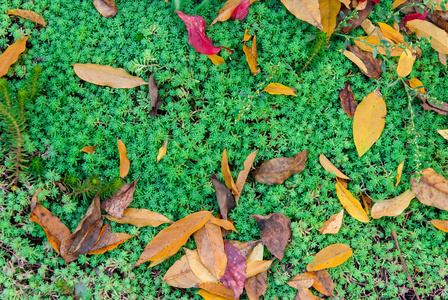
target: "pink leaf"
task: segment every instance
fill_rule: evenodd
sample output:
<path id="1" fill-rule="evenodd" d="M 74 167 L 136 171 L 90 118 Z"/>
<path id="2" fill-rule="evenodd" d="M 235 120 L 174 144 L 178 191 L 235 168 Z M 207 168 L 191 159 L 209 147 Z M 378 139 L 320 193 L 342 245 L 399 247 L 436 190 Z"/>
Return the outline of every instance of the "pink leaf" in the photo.
<path id="1" fill-rule="evenodd" d="M 224 245 L 227 258 L 227 266 L 224 274 L 221 279 L 221 282 L 227 287 L 233 290 L 235 299 L 237 299 L 242 293 L 245 285 L 246 277 L 246 266 L 245 259 L 238 250 L 237 248 L 227 241 L 224 241 Z"/>
<path id="2" fill-rule="evenodd" d="M 407 15 L 401 22 L 401 23 L 405 23 L 409 21 L 418 19 L 421 20 L 425 20 L 427 15 L 427 8 L 424 13 L 424 14 L 419 13 L 411 14 Z"/>
<path id="3" fill-rule="evenodd" d="M 248 14 L 249 4 L 250 6 L 250 0 L 242 0 L 238 6 L 236 7 L 235 8 L 232 13 L 232 20 L 237 19 L 240 21 L 244 19 Z"/>
<path id="4" fill-rule="evenodd" d="M 174 11 L 178 14 L 179 18 L 183 20 L 187 28 L 189 39 L 188 43 L 194 47 L 198 52 L 208 55 L 215 55 L 220 52 L 222 48 L 226 49 L 233 53 L 233 51 L 225 47 L 221 46 L 215 47 L 213 43 L 209 37 L 205 33 L 205 27 L 206 23 L 203 17 L 195 15 L 187 15 L 180 11 Z"/>

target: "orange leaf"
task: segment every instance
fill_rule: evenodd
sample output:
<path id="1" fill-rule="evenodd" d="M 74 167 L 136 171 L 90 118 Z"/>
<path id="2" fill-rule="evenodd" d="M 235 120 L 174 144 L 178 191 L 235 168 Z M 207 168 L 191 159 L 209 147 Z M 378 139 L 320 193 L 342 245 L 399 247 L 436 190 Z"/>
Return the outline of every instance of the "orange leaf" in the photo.
<path id="1" fill-rule="evenodd" d="M 378 22 L 378 24 L 380 28 L 384 35 L 395 43 L 397 43 L 406 44 L 406 43 L 403 36 L 399 32 L 389 25 L 381 22 Z"/>
<path id="2" fill-rule="evenodd" d="M 237 203 L 240 197 L 246 181 L 248 175 L 253 164 L 255 158 L 257 154 L 258 150 L 255 150 L 248 155 L 243 164 L 244 168 L 243 170 L 239 172 L 236 183 L 236 186 L 238 193 L 235 197 L 235 202 Z"/>
<path id="3" fill-rule="evenodd" d="M 212 218 L 210 221 L 210 223 L 217 225 L 227 230 L 231 230 L 237 232 L 236 228 L 234 226 L 230 221 L 222 219 L 216 218 Z"/>
<path id="4" fill-rule="evenodd" d="M 97 241 L 87 254 L 91 255 L 96 254 L 102 254 L 108 251 L 115 249 L 119 245 L 124 242 L 133 237 L 134 236 L 124 233 L 111 233 L 111 228 L 109 223 L 101 229 L 100 235 Z"/>
<path id="5" fill-rule="evenodd" d="M 223 22 L 229 19 L 232 15 L 232 13 L 236 7 L 240 4 L 242 0 L 228 0 L 220 10 L 219 9 L 218 15 L 215 20 L 211 23 L 210 27 L 219 21 L 219 22 Z M 249 5 L 250 5 L 259 0 L 251 0 Z"/>
<path id="6" fill-rule="evenodd" d="M 335 267 L 341 264 L 347 260 L 353 253 L 353 252 L 349 246 L 345 244 L 333 244 L 326 247 L 320 251 L 316 254 L 313 263 L 308 264 L 306 268 L 308 272 L 311 271 L 316 271 L 329 268 Z"/>
<path id="7" fill-rule="evenodd" d="M 45 27 L 46 25 L 46 23 L 44 19 L 38 14 L 34 12 L 26 10 L 18 9 L 15 9 L 7 11 L 7 14 L 22 17 L 26 19 L 28 19 Z"/>
<path id="8" fill-rule="evenodd" d="M 120 177 L 124 179 L 127 175 L 129 171 L 130 166 L 130 162 L 128 158 L 127 157 L 127 152 L 125 144 L 121 141 L 122 140 L 117 139 L 119 155 L 120 157 Z"/>
<path id="9" fill-rule="evenodd" d="M 436 228 L 445 232 L 448 232 L 448 221 L 436 220 L 431 220 L 430 223 L 436 227 Z"/>
<path id="10" fill-rule="evenodd" d="M 24 36 L 23 38 L 17 41 L 8 47 L 0 56 L 0 77 L 2 77 L 7 74 L 9 67 L 16 62 L 20 54 L 25 51 L 26 47 L 26 42 L 29 37 L 30 36 Z"/>
<path id="11" fill-rule="evenodd" d="M 167 223 L 173 223 L 173 222 L 161 214 L 144 209 L 126 208 L 123 213 L 122 217 L 119 219 L 114 217 L 110 215 L 107 215 L 106 218 L 117 223 L 124 224 L 130 224 L 138 227 L 142 227 L 147 226 L 156 227 L 162 224 Z"/>
<path id="12" fill-rule="evenodd" d="M 279 95 L 277 94 L 284 95 L 289 95 L 297 97 L 298 96 L 294 93 L 298 91 L 297 90 L 286 86 L 282 84 L 278 83 L 270 83 L 265 87 L 263 91 L 267 92 L 270 94 L 274 94 Z"/>
<path id="13" fill-rule="evenodd" d="M 307 274 L 312 275 L 314 279 L 313 285 L 312 286 L 321 293 L 327 296 L 331 296 L 333 294 L 334 288 L 334 284 L 327 270 L 323 269 L 318 271 L 308 272 L 304 273 Z"/>
<path id="14" fill-rule="evenodd" d="M 185 288 L 191 288 L 202 281 L 194 274 L 189 265 L 188 260 L 186 255 L 184 255 L 169 268 L 164 277 L 164 282 L 174 287 Z"/>
<path id="15" fill-rule="evenodd" d="M 257 64 L 258 55 L 257 51 L 256 42 L 256 36 L 254 36 L 252 43 L 252 47 L 250 48 L 247 46 L 245 41 L 243 45 L 243 50 L 246 56 L 246 59 L 251 71 L 254 75 L 257 75 L 260 71 Z"/>
<path id="16" fill-rule="evenodd" d="M 425 94 L 425 89 L 422 82 L 419 80 L 415 78 L 413 78 L 409 80 L 409 84 L 411 88 L 417 89 L 420 93 Z"/>
<path id="17" fill-rule="evenodd" d="M 221 56 L 217 55 L 207 55 L 207 56 L 213 63 L 213 64 L 218 66 L 225 63 L 225 61 Z"/>
<path id="18" fill-rule="evenodd" d="M 262 260 L 258 261 L 253 261 L 247 264 L 246 267 L 246 278 L 249 278 L 255 276 L 260 273 L 267 271 L 271 265 L 273 261 L 274 260 Z"/>
<path id="19" fill-rule="evenodd" d="M 197 285 L 196 287 L 206 291 L 215 295 L 223 298 L 224 299 L 233 300 L 234 298 L 234 294 L 233 290 L 230 289 L 220 283 L 209 282 L 205 282 Z M 219 298 L 209 298 L 212 299 L 221 299 Z M 201 291 L 199 293 L 201 296 Z M 203 297 L 206 299 L 208 298 Z"/>
<path id="20" fill-rule="evenodd" d="M 224 178 L 225 184 L 228 189 L 232 189 L 232 191 L 234 195 L 238 194 L 238 191 L 236 187 L 229 168 L 226 150 L 225 148 L 222 155 L 221 166 L 222 171 Z"/>
<path id="21" fill-rule="evenodd" d="M 157 163 L 166 155 L 167 149 L 167 145 L 168 141 L 167 139 L 159 150 L 157 157 Z"/>
<path id="22" fill-rule="evenodd" d="M 83 147 L 80 151 L 82 151 L 86 153 L 92 154 L 97 147 L 98 146 L 87 146 Z"/>
<path id="23" fill-rule="evenodd" d="M 221 296 L 214 293 L 212 293 L 204 289 L 202 289 L 198 291 L 198 294 L 205 300 L 226 300 L 233 299 L 235 298 L 230 298 Z"/>
<path id="24" fill-rule="evenodd" d="M 403 169 L 404 165 L 404 161 L 403 161 L 399 163 L 397 170 L 397 181 L 395 185 L 396 186 L 398 186 L 399 182 L 400 182 Z"/>

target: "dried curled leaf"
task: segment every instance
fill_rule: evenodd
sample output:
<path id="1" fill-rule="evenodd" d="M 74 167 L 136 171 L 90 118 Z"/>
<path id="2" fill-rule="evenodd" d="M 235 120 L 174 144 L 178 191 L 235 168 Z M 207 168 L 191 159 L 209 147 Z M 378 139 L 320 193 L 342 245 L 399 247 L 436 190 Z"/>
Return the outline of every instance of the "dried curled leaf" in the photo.
<path id="1" fill-rule="evenodd" d="M 448 210 L 448 180 L 441 175 L 437 173 L 431 168 L 428 168 L 421 171 L 421 177 L 411 179 L 411 184 L 412 190 L 416 197 L 421 203 L 441 209 Z"/>
<path id="2" fill-rule="evenodd" d="M 164 216 L 158 213 L 145 209 L 126 208 L 123 213 L 122 217 L 119 219 L 109 215 L 106 216 L 106 218 L 117 223 L 124 224 L 130 224 L 138 227 L 142 227 L 147 226 L 156 227 L 162 224 L 167 223 L 174 223 Z"/>
<path id="3" fill-rule="evenodd" d="M 323 168 L 327 171 L 331 173 L 337 177 L 344 179 L 350 180 L 352 179 L 344 174 L 331 163 L 332 162 L 322 154 L 320 154 L 319 159 L 319 161 Z"/>
<path id="4" fill-rule="evenodd" d="M 228 215 L 235 206 L 234 196 L 233 195 L 231 189 L 229 189 L 219 181 L 218 177 L 214 174 L 209 178 L 211 178 L 215 189 L 217 201 L 219 206 L 221 215 L 224 220 L 228 220 Z"/>
<path id="5" fill-rule="evenodd" d="M 372 0 L 367 0 L 365 8 L 361 10 L 358 9 L 356 18 L 349 18 L 348 22 L 346 23 L 350 25 L 349 26 L 343 27 L 341 27 L 341 31 L 346 34 L 352 30 L 358 27 L 368 17 L 372 10 L 375 4 Z M 348 16 L 355 8 L 351 9 L 351 10 L 347 7 L 343 7 L 342 6 L 341 11 L 344 15 L 344 16 Z M 342 21 L 342 17 L 338 16 L 338 23 Z"/>
<path id="6" fill-rule="evenodd" d="M 157 163 L 166 155 L 167 149 L 168 140 L 165 140 L 161 148 L 159 149 L 157 157 Z"/>
<path id="7" fill-rule="evenodd" d="M 24 36 L 23 38 L 17 41 L 8 47 L 0 56 L 0 77 L 2 77 L 7 74 L 9 67 L 16 62 L 21 53 L 25 51 L 26 47 L 26 41 L 28 40 L 29 36 Z"/>
<path id="8" fill-rule="evenodd" d="M 96 254 L 102 254 L 108 251 L 115 249 L 119 245 L 123 243 L 134 236 L 124 233 L 112 233 L 111 230 L 110 224 L 108 224 L 101 229 L 100 235 L 97 241 L 87 254 L 91 255 Z"/>
<path id="9" fill-rule="evenodd" d="M 162 103 L 162 101 L 154 75 L 154 71 L 152 71 L 150 76 L 148 80 L 148 89 L 149 93 L 150 105 L 151 110 L 149 111 L 149 115 L 152 116 L 157 116 L 157 110 L 161 107 Z"/>
<path id="10" fill-rule="evenodd" d="M 343 209 L 338 213 L 334 214 L 326 221 L 324 223 L 318 230 L 323 234 L 334 234 L 338 233 L 340 228 L 342 224 L 344 209 Z"/>
<path id="11" fill-rule="evenodd" d="M 350 86 L 349 82 L 347 80 L 344 85 L 344 89 L 342 89 L 339 93 L 339 95 L 341 102 L 343 110 L 345 111 L 348 117 L 353 118 L 357 107 L 355 98 Z"/>
<path id="12" fill-rule="evenodd" d="M 289 95 L 297 97 L 298 96 L 294 93 L 298 91 L 294 88 L 291 88 L 279 83 L 270 83 L 262 90 L 270 94 L 277 95 Z"/>
<path id="13" fill-rule="evenodd" d="M 130 162 L 128 158 L 127 157 L 127 150 L 125 145 L 121 140 L 117 139 L 117 143 L 118 145 L 117 147 L 119 152 L 120 160 L 120 169 L 119 167 L 120 176 L 121 178 L 125 178 L 127 175 L 129 171 L 130 166 Z"/>
<path id="14" fill-rule="evenodd" d="M 250 68 L 251 72 L 255 75 L 257 75 L 260 71 L 260 70 L 257 63 L 258 55 L 256 44 L 256 37 L 255 35 L 252 42 L 252 46 L 250 48 L 246 45 L 246 41 L 244 42 L 243 47 L 243 52 L 245 53 L 247 62 Z"/>
<path id="15" fill-rule="evenodd" d="M 337 195 L 341 203 L 347 212 L 353 217 L 361 222 L 368 223 L 369 219 L 366 212 L 363 208 L 358 200 L 352 196 L 352 195 L 343 185 L 341 180 L 337 179 L 336 187 Z"/>
<path id="16" fill-rule="evenodd" d="M 122 219 L 124 212 L 133 200 L 133 195 L 135 191 L 136 185 L 139 178 L 138 178 L 133 182 L 124 184 L 118 192 L 117 192 L 111 197 L 103 201 L 101 208 L 105 210 L 109 215 L 117 219 Z"/>
<path id="17" fill-rule="evenodd" d="M 107 17 L 105 18 L 113 17 L 117 14 L 118 10 L 117 8 L 114 0 L 93 0 L 93 3 L 95 7 L 102 16 Z"/>
<path id="18" fill-rule="evenodd" d="M 101 65 L 97 64 L 80 64 L 78 63 L 74 65 L 74 70 L 77 76 L 83 80 L 97 85 L 103 86 L 107 86 L 117 88 L 132 88 L 143 85 L 148 84 L 144 80 L 138 77 L 131 75 L 122 68 L 114 68 L 110 66 Z"/>
<path id="19" fill-rule="evenodd" d="M 229 167 L 227 155 L 226 150 L 225 148 L 222 155 L 221 166 L 221 168 L 223 175 L 226 187 L 229 189 L 231 189 L 234 195 L 238 194 L 238 191 L 235 184 Z"/>
<path id="20" fill-rule="evenodd" d="M 371 210 L 371 214 L 372 218 L 376 219 L 380 218 L 384 216 L 397 216 L 400 214 L 409 206 L 410 202 L 415 196 L 413 192 L 407 189 L 405 192 L 394 198 L 380 201 L 374 204 Z"/>
<path id="21" fill-rule="evenodd" d="M 9 15 L 13 15 L 21 17 L 32 21 L 45 27 L 46 27 L 46 23 L 44 19 L 38 14 L 34 12 L 27 10 L 18 9 L 8 10 L 7 13 Z"/>
<path id="22" fill-rule="evenodd" d="M 345 244 L 333 244 L 326 247 L 317 253 L 315 256 L 313 263 L 308 264 L 306 268 L 308 272 L 312 271 L 316 271 L 325 269 L 335 267 L 345 262 L 353 253 L 353 252 L 349 246 Z"/>

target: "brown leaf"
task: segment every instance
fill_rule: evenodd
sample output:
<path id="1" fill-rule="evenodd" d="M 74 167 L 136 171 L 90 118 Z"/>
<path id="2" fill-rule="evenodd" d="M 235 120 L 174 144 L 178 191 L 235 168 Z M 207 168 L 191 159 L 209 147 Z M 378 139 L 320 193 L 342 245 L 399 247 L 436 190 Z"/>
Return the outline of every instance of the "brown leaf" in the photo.
<path id="1" fill-rule="evenodd" d="M 343 209 L 338 213 L 334 214 L 326 221 L 324 223 L 318 230 L 323 234 L 334 234 L 338 233 L 340 228 L 342 224 L 344 209 Z"/>
<path id="2" fill-rule="evenodd" d="M 313 274 L 307 273 L 301 273 L 299 274 L 298 274 L 292 278 L 287 282 L 288 285 L 296 289 L 304 288 L 308 288 L 312 286 L 314 281 L 315 276 Z"/>
<path id="3" fill-rule="evenodd" d="M 421 105 L 424 110 L 429 110 L 434 111 L 441 115 L 447 115 L 448 113 L 448 103 L 440 101 L 436 99 L 428 99 L 424 94 L 418 93 L 417 92 L 417 97 L 423 101 L 423 105 L 422 103 Z"/>
<path id="4" fill-rule="evenodd" d="M 235 206 L 234 196 L 233 195 L 231 189 L 229 189 L 224 185 L 220 182 L 216 174 L 210 176 L 212 180 L 213 184 L 215 188 L 217 201 L 219 206 L 221 215 L 224 220 L 228 220 L 229 219 L 228 215 Z"/>
<path id="5" fill-rule="evenodd" d="M 7 74 L 9 67 L 16 62 L 21 53 L 25 51 L 26 47 L 26 41 L 28 40 L 29 36 L 24 36 L 23 38 L 10 45 L 0 56 L 0 78 Z"/>
<path id="6" fill-rule="evenodd" d="M 117 139 L 117 147 L 119 152 L 120 162 L 120 167 L 119 169 L 120 177 L 124 179 L 127 175 L 129 171 L 130 166 L 130 162 L 128 158 L 127 157 L 127 150 L 125 145 L 121 140 Z"/>
<path id="7" fill-rule="evenodd" d="M 334 267 L 339 265 L 346 261 L 353 253 L 353 252 L 349 246 L 345 244 L 333 244 L 326 247 L 320 251 L 315 255 L 314 262 L 308 264 L 306 268 L 308 272 L 311 271 L 316 271 L 320 270 Z"/>
<path id="8" fill-rule="evenodd" d="M 241 255 L 246 259 L 247 259 L 254 249 L 260 242 L 260 240 L 255 241 L 243 242 L 238 241 L 234 240 L 230 240 L 232 241 L 229 241 L 233 246 L 237 248 Z"/>
<path id="9" fill-rule="evenodd" d="M 326 296 L 330 296 L 333 294 L 334 290 L 334 284 L 327 270 L 325 269 L 321 270 L 312 272 L 306 272 L 305 274 L 313 275 L 314 281 L 312 286 L 321 293 L 325 295 Z"/>
<path id="10" fill-rule="evenodd" d="M 246 158 L 243 164 L 244 168 L 243 170 L 239 172 L 236 183 L 236 186 L 238 193 L 235 197 L 235 202 L 237 203 L 241 195 L 248 175 L 253 164 L 255 158 L 257 154 L 258 150 L 254 150 L 256 151 L 251 152 Z"/>
<path id="11" fill-rule="evenodd" d="M 373 54 L 361 51 L 359 47 L 357 46 L 348 45 L 347 47 L 349 51 L 345 50 L 343 54 L 355 63 L 365 75 L 369 77 L 374 79 L 378 79 L 381 77 L 382 73 L 381 67 L 382 61 L 377 58 L 373 59 Z"/>
<path id="12" fill-rule="evenodd" d="M 157 157 L 157 164 L 166 154 L 167 150 L 167 146 L 168 140 L 165 140 L 161 148 L 159 149 Z"/>
<path id="13" fill-rule="evenodd" d="M 261 296 L 265 295 L 267 288 L 267 274 L 268 273 L 265 272 L 261 273 L 256 275 L 256 276 L 249 278 L 246 279 L 245 288 L 249 300 L 258 300 Z"/>
<path id="14" fill-rule="evenodd" d="M 94 150 L 98 147 L 96 146 L 87 146 L 83 147 L 80 151 L 82 151 L 86 153 L 93 154 Z"/>
<path id="15" fill-rule="evenodd" d="M 93 0 L 93 3 L 95 7 L 102 16 L 107 17 L 105 18 L 113 17 L 117 14 L 118 10 L 117 8 L 114 0 Z"/>
<path id="16" fill-rule="evenodd" d="M 251 215 L 250 218 L 254 218 L 259 228 L 262 239 L 263 244 L 267 247 L 270 252 L 280 260 L 283 260 L 285 248 L 291 235 L 291 228 L 290 230 L 291 221 L 287 217 L 280 213 L 275 213 L 267 216 L 257 215 Z"/>
<path id="17" fill-rule="evenodd" d="M 270 185 L 277 184 L 281 184 L 293 174 L 297 174 L 303 171 L 306 163 L 308 150 L 300 152 L 294 157 L 289 157 L 275 158 L 267 161 L 262 164 L 259 169 L 255 170 L 252 174 L 255 179 L 259 182 Z"/>
<path id="18" fill-rule="evenodd" d="M 298 290 L 298 291 L 294 300 L 323 300 L 323 298 L 316 296 L 307 288 L 303 288 L 301 286 Z"/>
<path id="19" fill-rule="evenodd" d="M 369 215 L 369 211 L 372 206 L 372 200 L 367 194 L 363 193 L 361 195 L 364 207 L 365 210 L 367 215 Z"/>
<path id="20" fill-rule="evenodd" d="M 150 116 L 156 116 L 157 114 L 157 110 L 161 107 L 162 101 L 158 91 L 158 86 L 156 82 L 152 72 L 148 80 L 148 87 L 149 91 L 150 105 L 151 109 L 149 113 Z"/>
<path id="21" fill-rule="evenodd" d="M 114 68 L 110 66 L 106 66 L 97 64 L 80 64 L 78 63 L 74 65 L 74 70 L 77 76 L 83 80 L 97 85 L 103 86 L 107 86 L 117 88 L 133 88 L 139 86 L 149 84 L 142 79 L 138 77 L 131 75 L 121 68 Z"/>
<path id="22" fill-rule="evenodd" d="M 225 254 L 223 238 L 222 239 L 221 228 L 217 225 L 213 224 L 209 222 L 204 226 L 194 233 L 194 238 L 197 246 L 197 250 L 200 258 L 206 268 L 219 280 L 223 275 L 225 271 L 227 263 L 227 259 Z"/>
<path id="23" fill-rule="evenodd" d="M 238 191 L 235 185 L 232 175 L 230 171 L 226 150 L 226 148 L 225 148 L 222 155 L 221 166 L 221 168 L 223 175 L 226 187 L 229 189 L 231 189 L 234 195 L 238 194 Z"/>
<path id="24" fill-rule="evenodd" d="M 117 223 L 124 224 L 130 224 L 138 227 L 142 227 L 147 226 L 156 227 L 162 224 L 167 223 L 173 223 L 173 222 L 161 214 L 144 209 L 126 208 L 123 213 L 122 217 L 119 219 L 109 215 L 106 216 L 106 218 Z"/>
<path id="25" fill-rule="evenodd" d="M 202 289 L 220 297 L 224 299 L 234 299 L 234 294 L 233 290 L 230 289 L 220 283 L 209 282 L 205 282 L 197 285 L 194 287 Z"/>
<path id="26" fill-rule="evenodd" d="M 234 291 L 234 299 L 238 299 L 243 291 L 246 279 L 245 273 L 246 267 L 245 259 L 238 250 L 237 248 L 227 241 L 224 242 L 227 259 L 227 266 L 224 274 L 221 279 L 221 282 L 227 287 Z"/>
<path id="27" fill-rule="evenodd" d="M 200 283 L 201 281 L 193 272 L 190 267 L 188 262 L 187 255 L 184 255 L 169 268 L 164 277 L 164 282 L 174 287 L 183 288 L 191 288 Z"/>
<path id="28" fill-rule="evenodd" d="M 256 36 L 254 36 L 251 47 L 250 49 L 247 45 L 246 47 L 246 41 L 244 42 L 243 47 L 243 52 L 245 53 L 247 62 L 250 68 L 251 72 L 255 75 L 257 75 L 260 71 L 257 64 L 258 55 L 257 51 L 256 42 Z"/>
<path id="29" fill-rule="evenodd" d="M 218 282 L 220 278 L 216 278 L 206 267 L 199 256 L 197 249 L 195 250 L 191 250 L 187 248 L 183 248 L 183 249 L 186 253 L 189 265 L 194 274 L 202 281 L 200 282 Z"/>
<path id="30" fill-rule="evenodd" d="M 372 0 L 366 0 L 367 4 L 365 8 L 357 13 L 358 17 L 356 18 L 352 18 L 348 21 L 346 23 L 351 25 L 346 27 L 341 27 L 341 31 L 346 34 L 352 30 L 358 27 L 368 16 L 372 10 L 375 4 Z M 341 7 L 341 12 L 346 16 L 348 16 L 349 12 L 349 10 L 345 7 Z M 338 16 L 338 23 L 342 21 L 342 17 Z"/>
<path id="31" fill-rule="evenodd" d="M 189 215 L 159 232 L 156 237 L 149 242 L 141 256 L 138 260 L 132 267 L 140 265 L 149 260 L 154 261 L 167 256 L 172 255 L 178 251 L 187 241 L 190 236 L 199 229 L 207 222 L 211 215 L 211 212 L 205 211 L 201 211 Z"/>
<path id="32" fill-rule="evenodd" d="M 348 80 L 345 84 L 344 89 L 342 89 L 339 93 L 339 97 L 340 97 L 343 110 L 346 112 L 347 116 L 353 119 L 356 108 L 357 107 L 355 98 L 350 86 Z"/>
<path id="33" fill-rule="evenodd" d="M 8 10 L 7 13 L 9 15 L 13 15 L 25 18 L 43 26 L 46 27 L 46 23 L 44 19 L 38 14 L 34 12 L 26 10 L 18 9 Z"/>
<path id="34" fill-rule="evenodd" d="M 437 173 L 431 168 L 427 168 L 420 172 L 421 177 L 411 179 L 411 184 L 412 190 L 417 198 L 421 203 L 441 209 L 448 210 L 448 180 L 441 175 Z"/>
<path id="35" fill-rule="evenodd" d="M 133 196 L 136 186 L 136 184 L 139 178 L 138 178 L 133 182 L 124 184 L 118 192 L 117 192 L 111 197 L 103 201 L 101 208 L 107 212 L 111 216 L 118 219 L 122 218 L 125 210 L 130 204 L 133 200 Z"/>
<path id="36" fill-rule="evenodd" d="M 326 155 L 320 154 L 319 159 L 319 161 L 323 168 L 327 171 L 331 173 L 337 177 L 344 179 L 351 180 L 351 178 L 342 173 L 339 169 L 334 166 L 329 159 L 324 156 Z"/>
<path id="37" fill-rule="evenodd" d="M 134 236 L 124 233 L 111 233 L 111 229 L 110 224 L 106 224 L 101 230 L 100 235 L 97 241 L 87 254 L 91 255 L 96 254 L 102 254 L 108 251 L 115 249 L 119 245 L 123 243 Z"/>

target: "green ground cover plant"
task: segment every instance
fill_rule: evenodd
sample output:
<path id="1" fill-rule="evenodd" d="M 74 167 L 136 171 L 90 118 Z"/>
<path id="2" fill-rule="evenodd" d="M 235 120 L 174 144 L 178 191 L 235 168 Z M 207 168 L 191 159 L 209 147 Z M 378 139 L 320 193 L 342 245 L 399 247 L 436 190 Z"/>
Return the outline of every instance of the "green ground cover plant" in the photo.
<path id="1" fill-rule="evenodd" d="M 184 24 L 164 1 L 116 1 L 120 13 L 109 19 L 101 17 L 90 1 L 44 0 L 4 0 L 0 6 L 0 51 L 25 35 L 30 35 L 26 51 L 8 72 L 8 82 L 14 91 L 18 90 L 35 65 L 41 66 L 42 91 L 27 108 L 28 126 L 26 137 L 32 179 L 13 192 L 2 189 L 0 195 L 0 299 L 78 299 L 202 299 L 193 289 L 185 290 L 173 288 L 162 282 L 165 271 L 180 257 L 179 253 L 152 269 L 145 264 L 131 270 L 147 243 L 165 226 L 138 228 L 111 222 L 112 231 L 139 236 L 102 255 L 84 256 L 67 265 L 50 245 L 42 228 L 29 220 L 31 195 L 40 186 L 38 201 L 56 215 L 73 231 L 89 205 L 95 192 L 106 186 L 112 191 L 120 186 L 117 137 L 126 144 L 131 166 L 126 183 L 140 177 L 131 207 L 150 209 L 176 221 L 198 210 L 217 210 L 215 192 L 209 176 L 219 172 L 222 150 L 226 147 L 234 179 L 247 155 L 258 148 L 255 166 L 275 157 L 292 156 L 303 150 L 309 150 L 306 169 L 280 185 L 269 186 L 255 182 L 250 175 L 236 209 L 230 214 L 240 235 L 231 232 L 228 239 L 247 241 L 260 238 L 256 223 L 249 221 L 249 215 L 281 212 L 291 220 L 292 238 L 282 261 L 273 265 L 268 273 L 268 289 L 264 299 L 293 299 L 297 291 L 285 284 L 291 277 L 302 271 L 320 249 L 334 243 L 345 243 L 354 250 L 352 257 L 342 265 L 328 271 L 335 282 L 335 299 L 406 299 L 413 295 L 390 232 L 396 230 L 402 252 L 419 295 L 429 299 L 448 299 L 448 260 L 446 254 L 446 233 L 436 230 L 427 220 L 448 218 L 447 212 L 413 201 L 404 214 L 363 224 L 346 215 L 338 235 L 322 235 L 317 230 L 328 217 L 341 209 L 334 186 L 334 178 L 319 165 L 318 158 L 322 152 L 353 179 L 349 188 L 355 196 L 365 191 L 376 201 L 395 197 L 410 188 L 410 177 L 415 172 L 428 167 L 447 177 L 448 143 L 436 131 L 447 127 L 446 117 L 421 108 L 418 97 L 410 100 L 400 84 L 390 85 L 398 79 L 395 70 L 389 67 L 379 80 L 369 79 L 337 50 L 343 47 L 345 40 L 338 36 L 333 37 L 328 48 L 322 48 L 318 30 L 290 14 L 279 1 L 267 0 L 252 4 L 246 20 L 217 23 L 206 31 L 215 43 L 233 49 L 234 53 L 221 51 L 225 64 L 214 66 L 208 58 L 190 46 Z M 380 138 L 366 154 L 359 158 L 353 142 L 352 122 L 341 108 L 338 94 L 348 80 L 357 100 L 379 87 L 387 106 L 386 125 Z M 125 68 L 134 75 L 147 79 L 153 68 L 162 100 L 159 116 L 151 118 L 147 87 L 120 89 L 97 86 L 80 80 L 73 71 L 74 63 L 93 63 Z M 415 64 L 410 77 L 418 77 L 432 96 L 442 100 L 448 91 L 447 71 L 429 44 L 422 44 L 422 56 Z M 259 75 L 254 76 L 247 65 L 241 42 L 246 29 L 257 37 Z M 199 1 L 186 0 L 182 10 L 187 14 L 201 14 L 210 25 L 222 3 L 212 3 L 195 12 Z M 15 8 L 32 10 L 43 16 L 47 23 L 45 29 L 27 20 L 7 16 L 6 11 Z M 297 97 L 261 93 L 268 82 L 278 82 L 297 89 Z M 369 20 L 392 23 L 389 0 L 376 5 Z M 2 165 L 6 165 L 7 155 L 11 145 L 2 133 L 0 144 Z M 395 187 L 397 165 L 406 160 L 400 186 Z M 157 164 L 157 150 L 169 139 L 167 155 Z M 99 146 L 92 155 L 79 150 L 88 145 Z M 58 185 L 61 180 L 70 190 L 65 195 Z M 362 29 L 355 29 L 351 36 L 363 36 Z M 0 132 L 7 131 L 7 123 L 1 122 Z M 5 188 L 6 175 L 2 175 L 0 186 Z M 185 247 L 195 249 L 191 238 Z"/>

